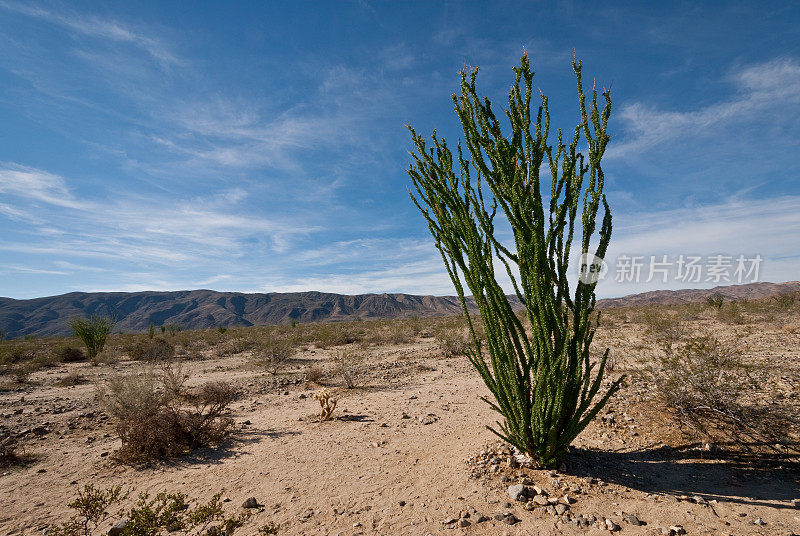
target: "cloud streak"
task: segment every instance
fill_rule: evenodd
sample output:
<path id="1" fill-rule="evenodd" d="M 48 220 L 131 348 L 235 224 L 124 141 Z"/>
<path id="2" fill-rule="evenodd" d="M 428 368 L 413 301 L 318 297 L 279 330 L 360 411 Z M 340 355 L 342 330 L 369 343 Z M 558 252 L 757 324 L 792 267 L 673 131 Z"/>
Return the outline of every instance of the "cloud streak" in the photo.
<path id="1" fill-rule="evenodd" d="M 619 117 L 629 134 L 620 141 L 610 145 L 606 155 L 609 159 L 630 157 L 637 154 L 645 154 L 649 149 L 682 139 L 689 139 L 721 132 L 733 123 L 759 121 L 764 116 L 770 119 L 785 120 L 786 116 L 774 113 L 764 114 L 768 110 L 784 110 L 800 105 L 800 62 L 795 58 L 779 58 L 765 63 L 749 66 L 733 73 L 729 78 L 737 92 L 731 99 L 709 105 L 693 111 L 670 111 L 660 110 L 639 102 L 623 105 Z"/>

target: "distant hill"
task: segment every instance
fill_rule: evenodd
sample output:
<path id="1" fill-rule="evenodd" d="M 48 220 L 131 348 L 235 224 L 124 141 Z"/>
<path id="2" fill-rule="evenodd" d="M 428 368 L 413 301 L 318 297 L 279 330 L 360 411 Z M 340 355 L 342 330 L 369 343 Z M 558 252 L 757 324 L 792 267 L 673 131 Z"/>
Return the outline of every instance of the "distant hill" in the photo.
<path id="1" fill-rule="evenodd" d="M 163 292 L 155 291 L 124 293 L 75 293 L 25 300 L 0 298 L 0 330 L 8 337 L 27 335 L 48 336 L 69 334 L 68 321 L 71 317 L 95 314 L 112 315 L 118 320 L 117 329 L 129 332 L 145 331 L 151 323 L 156 325 L 175 324 L 187 329 L 202 329 L 223 326 L 245 326 L 289 323 L 293 320 L 299 322 L 324 322 L 367 319 L 449 315 L 459 314 L 461 310 L 457 297 L 422 296 L 405 294 L 380 294 L 346 295 L 317 292 L 251 294 L 205 290 Z M 783 283 L 758 283 L 701 290 L 654 291 L 617 298 L 599 300 L 598 307 L 669 305 L 704 301 L 713 294 L 720 294 L 729 299 L 755 299 L 791 292 L 800 292 L 800 282 Z"/>
<path id="2" fill-rule="evenodd" d="M 8 338 L 29 334 L 44 336 L 70 334 L 67 324 L 69 318 L 94 314 L 113 315 L 118 321 L 116 329 L 129 332 L 145 331 L 151 323 L 156 325 L 175 324 L 187 329 L 201 329 L 222 326 L 244 326 L 274 324 L 287 324 L 294 320 L 298 322 L 318 322 L 366 319 L 459 314 L 461 310 L 457 297 L 420 296 L 404 294 L 380 294 L 348 295 L 314 292 L 252 294 L 203 290 L 165 292 L 153 291 L 126 293 L 75 293 L 25 300 L 0 298 L 0 328 Z"/>
<path id="3" fill-rule="evenodd" d="M 719 286 L 709 289 L 660 290 L 630 295 L 624 297 L 598 300 L 598 308 L 621 307 L 657 305 L 676 305 L 690 303 L 705 302 L 710 296 L 719 295 L 728 300 L 739 300 L 743 299 L 754 300 L 783 294 L 800 292 L 800 281 L 780 283 L 772 283 L 766 282 L 737 285 Z"/>

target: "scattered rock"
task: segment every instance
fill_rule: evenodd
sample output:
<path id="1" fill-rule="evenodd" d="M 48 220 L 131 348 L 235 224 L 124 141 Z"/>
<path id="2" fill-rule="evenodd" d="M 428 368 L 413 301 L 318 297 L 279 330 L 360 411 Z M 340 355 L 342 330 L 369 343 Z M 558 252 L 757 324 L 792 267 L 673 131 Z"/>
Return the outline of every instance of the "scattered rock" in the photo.
<path id="1" fill-rule="evenodd" d="M 532 498 L 533 502 L 540 506 L 545 506 L 549 505 L 547 497 L 543 495 L 537 495 Z"/>
<path id="2" fill-rule="evenodd" d="M 509 525 L 514 525 L 520 522 L 520 518 L 519 520 L 514 514 L 510 513 L 506 513 L 501 515 L 501 521 Z"/>
<path id="3" fill-rule="evenodd" d="M 636 515 L 627 513 L 623 513 L 624 518 L 632 525 L 637 526 L 642 526 L 646 524 L 637 517 Z"/>
<path id="4" fill-rule="evenodd" d="M 563 515 L 569 510 L 569 506 L 565 504 L 558 504 L 554 507 L 556 512 L 559 516 Z"/>
<path id="5" fill-rule="evenodd" d="M 516 501 L 524 501 L 527 495 L 526 488 L 523 484 L 516 484 L 508 487 L 508 493 L 511 500 Z"/>
<path id="6" fill-rule="evenodd" d="M 123 533 L 127 525 L 127 520 L 120 520 L 111 527 L 108 532 L 108 536 L 121 536 Z"/>
<path id="7" fill-rule="evenodd" d="M 684 528 L 680 525 L 669 526 L 669 530 L 668 534 L 671 536 L 675 536 L 687 534 Z"/>
<path id="8" fill-rule="evenodd" d="M 606 527 L 608 531 L 615 532 L 621 530 L 621 527 L 614 522 L 614 521 L 610 519 L 606 519 L 605 522 Z"/>
<path id="9" fill-rule="evenodd" d="M 253 508 L 257 508 L 260 506 L 256 498 L 254 497 L 249 497 L 243 502 L 242 507 L 243 508 L 251 509 Z"/>
<path id="10" fill-rule="evenodd" d="M 463 518 L 459 520 L 458 525 L 459 527 L 463 528 L 467 527 L 471 525 L 471 522 L 468 520 Z"/>
<path id="11" fill-rule="evenodd" d="M 764 526 L 767 524 L 763 519 L 759 517 L 754 521 L 752 523 L 758 526 Z"/>

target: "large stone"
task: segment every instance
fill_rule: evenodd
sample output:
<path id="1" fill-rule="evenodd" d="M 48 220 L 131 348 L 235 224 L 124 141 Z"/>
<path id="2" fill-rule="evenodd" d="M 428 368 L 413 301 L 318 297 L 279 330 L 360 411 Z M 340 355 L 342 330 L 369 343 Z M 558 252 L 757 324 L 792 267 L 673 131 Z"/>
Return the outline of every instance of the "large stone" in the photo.
<path id="1" fill-rule="evenodd" d="M 508 487 L 508 493 L 511 500 L 518 501 L 524 501 L 526 496 L 526 487 L 522 484 L 516 484 Z"/>
<path id="2" fill-rule="evenodd" d="M 249 508 L 247 509 L 257 508 L 260 506 L 256 498 L 254 497 L 249 497 L 243 502 L 242 507 L 243 508 Z"/>

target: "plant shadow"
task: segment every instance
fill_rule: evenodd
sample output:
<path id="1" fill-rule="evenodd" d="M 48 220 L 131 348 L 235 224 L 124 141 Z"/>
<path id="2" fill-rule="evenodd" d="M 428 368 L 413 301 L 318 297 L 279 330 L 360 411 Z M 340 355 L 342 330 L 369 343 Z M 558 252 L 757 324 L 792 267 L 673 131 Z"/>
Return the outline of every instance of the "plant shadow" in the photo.
<path id="1" fill-rule="evenodd" d="M 699 496 L 706 500 L 716 499 L 736 503 L 777 507 L 784 507 L 769 501 L 787 501 L 785 508 L 791 508 L 789 501 L 800 496 L 800 460 L 796 457 L 777 452 L 749 451 L 724 451 L 720 454 L 711 454 L 702 450 L 696 443 L 675 448 L 664 446 L 650 446 L 635 450 L 609 451 L 582 449 L 572 449 L 566 461 L 570 474 L 583 477 L 594 477 L 603 481 L 650 493 L 667 494 L 677 496 Z"/>

